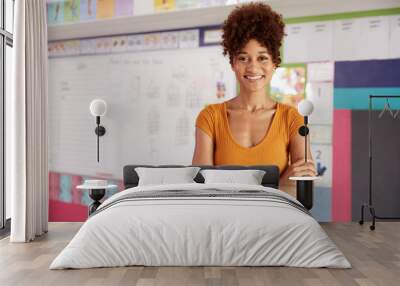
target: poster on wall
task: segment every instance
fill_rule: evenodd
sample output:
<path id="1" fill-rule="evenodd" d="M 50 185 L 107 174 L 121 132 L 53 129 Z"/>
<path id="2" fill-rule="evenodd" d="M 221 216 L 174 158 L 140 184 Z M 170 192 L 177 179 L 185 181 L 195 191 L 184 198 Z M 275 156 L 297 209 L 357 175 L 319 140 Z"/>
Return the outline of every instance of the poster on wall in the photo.
<path id="1" fill-rule="evenodd" d="M 127 51 L 142 51 L 144 48 L 144 35 L 142 34 L 138 35 L 136 35 L 128 36 L 128 44 Z"/>
<path id="2" fill-rule="evenodd" d="M 120 36 L 116 37 L 112 37 L 112 47 L 111 51 L 114 52 L 124 52 L 127 50 L 127 46 L 128 38 L 127 36 Z"/>
<path id="3" fill-rule="evenodd" d="M 129 16 L 133 15 L 133 0 L 115 0 L 115 16 L 119 17 L 122 16 Z"/>
<path id="4" fill-rule="evenodd" d="M 94 54 L 96 51 L 96 39 L 87 39 L 85 40 L 81 40 L 80 43 L 80 53 L 81 55 L 90 54 Z"/>
<path id="5" fill-rule="evenodd" d="M 62 24 L 64 21 L 64 5 L 63 0 L 54 0 L 52 1 L 47 3 L 47 20 L 49 25 Z"/>
<path id="6" fill-rule="evenodd" d="M 175 0 L 154 0 L 154 9 L 156 12 L 169 11 L 173 10 L 177 7 L 176 6 Z"/>
<path id="7" fill-rule="evenodd" d="M 96 53 L 102 54 L 103 53 L 110 53 L 112 49 L 112 37 L 102 37 L 104 38 L 99 38 L 95 39 L 96 41 Z"/>
<path id="8" fill-rule="evenodd" d="M 176 9 L 189 9 L 198 8 L 199 4 L 200 4 L 198 0 L 176 0 Z"/>
<path id="9" fill-rule="evenodd" d="M 195 48 L 199 47 L 199 31 L 198 29 L 194 29 L 192 30 L 188 30 L 180 31 L 179 34 L 179 48 Z"/>
<path id="10" fill-rule="evenodd" d="M 95 0 L 80 0 L 81 7 L 80 12 L 80 20 L 82 21 L 95 20 L 96 18 L 96 5 L 97 1 Z"/>
<path id="11" fill-rule="evenodd" d="M 274 101 L 290 105 L 290 106 L 297 107 L 297 105 L 301 100 L 305 98 L 306 74 L 306 65 L 298 65 L 282 66 L 276 69 L 271 81 L 269 94 Z"/>
<path id="12" fill-rule="evenodd" d="M 310 24 L 310 32 L 309 37 L 306 42 L 308 43 L 307 47 L 307 62 L 330 61 L 333 59 L 333 21 L 321 21 L 319 22 L 314 22 Z"/>
<path id="13" fill-rule="evenodd" d="M 324 124 L 333 125 L 333 82 L 309 82 L 306 87 L 307 99 L 311 101 L 314 105 L 313 113 L 309 116 L 309 120 L 310 124 Z"/>
<path id="14" fill-rule="evenodd" d="M 143 49 L 146 50 L 153 50 L 160 49 L 161 45 L 161 33 L 150 33 L 148 34 L 144 34 L 143 37 L 144 41 L 144 45 Z"/>
<path id="15" fill-rule="evenodd" d="M 308 48 L 307 40 L 311 32 L 311 25 L 308 23 L 301 23 L 297 24 L 286 25 L 285 30 L 285 35 L 283 45 L 283 63 L 302 63 L 307 62 Z"/>
<path id="16" fill-rule="evenodd" d="M 389 57 L 389 37 L 390 33 L 389 28 L 389 17 L 377 16 L 379 17 L 369 17 L 357 19 L 360 23 L 360 37 L 358 43 L 358 50 L 357 48 L 358 59 L 364 60 L 371 59 L 385 59 Z"/>
<path id="17" fill-rule="evenodd" d="M 76 22 L 80 20 L 80 0 L 65 0 L 64 3 L 64 22 Z"/>
<path id="18" fill-rule="evenodd" d="M 99 19 L 106 19 L 114 17 L 115 13 L 115 0 L 97 0 L 96 18 Z"/>
<path id="19" fill-rule="evenodd" d="M 308 63 L 307 66 L 307 74 L 308 82 L 333 82 L 334 78 L 334 62 L 330 61 L 326 61 L 324 62 Z"/>
<path id="20" fill-rule="evenodd" d="M 392 58 L 400 58 L 400 44 L 399 46 L 400 40 L 400 15 L 390 16 L 390 31 L 389 52 L 389 57 Z"/>
<path id="21" fill-rule="evenodd" d="M 220 29 L 206 29 L 204 32 L 203 44 L 206 45 L 213 45 L 221 43 L 222 39 L 222 30 Z"/>
<path id="22" fill-rule="evenodd" d="M 178 32 L 164 32 L 162 33 L 161 34 L 161 41 L 160 48 L 163 49 L 177 49 L 179 45 L 178 40 L 179 42 L 179 36 Z"/>
<path id="23" fill-rule="evenodd" d="M 348 60 L 353 59 L 357 59 L 357 55 L 358 43 L 360 36 L 361 31 L 360 22 L 355 19 L 344 19 L 340 20 L 334 21 L 334 59 L 338 61 Z"/>
<path id="24" fill-rule="evenodd" d="M 311 144 L 311 150 L 314 162 L 315 162 L 317 173 L 322 179 L 315 181 L 315 187 L 332 187 L 332 145 L 318 144 Z"/>

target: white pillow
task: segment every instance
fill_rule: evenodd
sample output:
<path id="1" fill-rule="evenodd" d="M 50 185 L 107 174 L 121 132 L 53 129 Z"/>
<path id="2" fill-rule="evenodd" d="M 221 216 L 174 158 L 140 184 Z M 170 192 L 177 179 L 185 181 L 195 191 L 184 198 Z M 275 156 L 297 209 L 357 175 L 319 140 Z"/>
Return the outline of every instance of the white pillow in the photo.
<path id="1" fill-rule="evenodd" d="M 177 184 L 190 183 L 195 183 L 193 179 L 195 178 L 200 169 L 199 167 L 190 167 L 170 168 L 158 167 L 152 168 L 142 167 L 138 167 L 134 169 L 138 173 L 139 179 L 138 186 L 153 185 Z"/>
<path id="2" fill-rule="evenodd" d="M 206 183 L 231 183 L 244 184 L 257 185 L 261 185 L 264 176 L 266 172 L 262 170 L 250 170 L 252 169 L 244 170 L 229 170 L 209 169 L 201 170 L 200 172 L 204 178 Z"/>

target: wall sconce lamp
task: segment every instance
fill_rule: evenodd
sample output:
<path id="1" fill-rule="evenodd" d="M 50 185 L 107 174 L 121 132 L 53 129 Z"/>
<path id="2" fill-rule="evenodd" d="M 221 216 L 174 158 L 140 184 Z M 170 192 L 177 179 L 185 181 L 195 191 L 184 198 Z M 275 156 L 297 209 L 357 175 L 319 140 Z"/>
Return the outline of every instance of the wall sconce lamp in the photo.
<path id="1" fill-rule="evenodd" d="M 296 181 L 296 197 L 298 201 L 300 201 L 309 211 L 313 206 L 313 181 L 319 179 L 319 177 L 291 177 L 288 179 Z M 307 100 L 302 100 L 298 105 L 298 111 L 304 118 L 304 125 L 300 127 L 298 131 L 300 135 L 305 138 L 305 155 L 304 153 L 305 162 L 307 162 L 307 155 L 308 151 L 307 146 L 307 138 L 309 133 L 308 124 L 308 117 L 313 111 L 314 107 L 311 101 Z"/>
<path id="2" fill-rule="evenodd" d="M 96 117 L 96 122 L 97 126 L 95 129 L 95 133 L 97 136 L 97 162 L 99 162 L 99 137 L 104 135 L 106 133 L 106 129 L 102 126 L 100 124 L 100 117 L 105 115 L 107 110 L 107 105 L 105 101 L 101 99 L 95 99 L 91 101 L 90 106 L 90 111 L 92 115 Z"/>
<path id="3" fill-rule="evenodd" d="M 309 130 L 307 126 L 308 124 L 308 117 L 313 111 L 314 107 L 312 102 L 308 100 L 304 99 L 298 104 L 298 110 L 300 114 L 304 117 L 304 125 L 299 128 L 299 134 L 304 137 L 305 137 L 305 162 L 307 162 L 307 135 L 309 134 Z"/>

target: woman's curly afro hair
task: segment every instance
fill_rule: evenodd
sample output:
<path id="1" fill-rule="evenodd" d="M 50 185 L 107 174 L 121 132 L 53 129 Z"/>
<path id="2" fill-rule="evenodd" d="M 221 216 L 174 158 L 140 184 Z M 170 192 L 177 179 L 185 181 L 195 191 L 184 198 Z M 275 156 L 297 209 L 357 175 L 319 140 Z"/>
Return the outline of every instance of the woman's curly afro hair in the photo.
<path id="1" fill-rule="evenodd" d="M 223 55 L 229 55 L 231 66 L 233 63 L 233 59 L 247 43 L 249 40 L 254 39 L 267 48 L 275 65 L 277 66 L 281 63 L 280 52 L 279 52 L 284 34 L 284 23 L 281 15 L 272 10 L 270 6 L 262 3 L 250 3 L 236 7 L 230 14 L 223 24 L 222 46 L 223 46 Z"/>

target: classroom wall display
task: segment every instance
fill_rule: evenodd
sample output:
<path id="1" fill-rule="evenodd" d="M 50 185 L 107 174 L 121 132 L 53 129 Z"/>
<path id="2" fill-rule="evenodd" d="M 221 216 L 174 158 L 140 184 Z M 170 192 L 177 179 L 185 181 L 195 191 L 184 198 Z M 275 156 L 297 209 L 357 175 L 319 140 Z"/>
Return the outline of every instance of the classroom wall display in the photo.
<path id="1" fill-rule="evenodd" d="M 47 0 L 47 19 L 48 25 L 56 25 L 81 22 L 92 21 L 121 17 L 125 17 L 158 13 L 192 9 L 204 8 L 237 4 L 247 2 L 243 0 L 239 1 L 219 0 Z"/>
<path id="2" fill-rule="evenodd" d="M 132 16 L 134 9 L 134 0 L 47 0 L 47 19 L 48 25 L 56 25 L 80 22 L 107 19 L 118 17 Z"/>
<path id="3" fill-rule="evenodd" d="M 47 4 L 47 21 L 48 25 L 51 25 L 60 24 L 64 22 L 64 1 L 62 0 L 56 0 L 52 1 L 48 1 Z"/>
<path id="4" fill-rule="evenodd" d="M 91 0 L 80 0 L 80 21 L 86 21 L 95 20 L 96 18 L 97 5 L 97 1 Z"/>
<path id="5" fill-rule="evenodd" d="M 68 23 L 69 22 L 74 22 L 79 20 L 80 18 L 80 6 L 79 8 L 80 1 L 78 0 L 65 0 L 64 5 L 64 22 Z"/>
<path id="6" fill-rule="evenodd" d="M 108 174 L 110 178 L 122 178 L 122 166 L 135 162 L 147 164 L 190 164 L 192 158 L 194 143 L 194 124 L 197 114 L 207 104 L 234 97 L 235 82 L 233 73 L 217 46 L 192 50 L 149 51 L 145 52 L 110 54 L 97 54 L 64 58 L 51 58 L 49 68 L 50 79 L 49 92 L 50 96 L 49 107 L 51 120 L 50 129 L 50 169 L 61 173 L 84 174 L 94 176 Z M 99 164 L 94 160 L 96 153 L 94 127 L 95 122 L 88 110 L 90 101 L 96 98 L 104 99 L 108 104 L 109 110 L 102 122 L 108 132 L 101 138 L 100 153 L 101 162 Z M 222 96 L 220 85 L 225 86 Z"/>
<path id="7" fill-rule="evenodd" d="M 319 62 L 307 64 L 307 72 L 306 97 L 313 102 L 315 108 L 309 118 L 311 150 L 317 171 L 322 180 L 315 181 L 315 201 L 318 202 L 317 207 L 312 210 L 314 216 L 318 217 L 320 221 L 332 221 L 331 213 L 332 197 L 332 149 L 333 99 L 334 62 Z"/>
<path id="8" fill-rule="evenodd" d="M 289 23 L 286 27 L 286 34 L 283 51 L 285 63 L 298 63 L 328 61 L 363 60 L 368 59 L 383 59 L 399 57 L 400 49 L 398 44 L 400 41 L 400 15 L 361 17 L 357 18 L 343 19 L 340 15 L 328 17 L 323 21 L 299 23 Z"/>
<path id="9" fill-rule="evenodd" d="M 193 156 L 195 120 L 200 110 L 208 104 L 227 100 L 235 95 L 236 81 L 228 60 L 222 54 L 222 49 L 218 46 L 200 46 L 200 36 L 205 34 L 199 29 L 185 30 L 55 42 L 49 43 L 49 84 L 50 135 L 49 165 L 51 177 L 50 219 L 68 221 L 70 213 L 75 211 L 74 220 L 86 220 L 86 214 L 82 210 L 88 203 L 87 198 L 76 195 L 82 193 L 75 188 L 86 178 L 101 178 L 120 182 L 122 178 L 123 165 L 135 163 L 152 164 L 190 164 Z M 96 162 L 96 137 L 94 133 L 95 122 L 89 111 L 89 102 L 95 98 L 104 99 L 108 105 L 107 115 L 102 119 L 102 124 L 106 129 L 106 135 L 100 138 L 100 163 Z M 64 208 L 63 213 L 57 212 L 57 208 L 61 203 Z M 59 177 L 67 184 L 57 183 Z M 71 210 L 65 209 L 70 204 Z"/>
<path id="10" fill-rule="evenodd" d="M 176 0 L 154 0 L 154 8 L 156 12 L 164 11 L 175 10 L 176 8 Z"/>
<path id="11" fill-rule="evenodd" d="M 139 52 L 143 51 L 158 50 L 184 49 L 191 48 L 198 48 L 200 40 L 200 31 L 197 29 L 190 29 L 188 30 L 168 32 L 152 33 L 122 36 L 110 37 L 104 37 L 92 39 L 78 40 L 71 40 L 51 42 L 48 43 L 48 48 L 49 58 L 99 54 Z"/>
<path id="12" fill-rule="evenodd" d="M 307 63 L 307 76 L 306 97 L 312 101 L 316 108 L 310 118 L 310 136 L 311 148 L 318 172 L 322 176 L 322 180 L 316 182 L 315 195 L 319 205 L 311 211 L 322 221 L 358 221 L 360 214 L 360 204 L 366 202 L 367 190 L 366 186 L 367 178 L 366 168 L 368 155 L 365 151 L 367 141 L 363 141 L 366 135 L 360 135 L 361 130 L 365 131 L 369 94 L 399 94 L 400 81 L 398 68 L 400 15 L 395 15 L 394 10 L 380 13 L 349 13 L 345 15 L 329 15 L 287 20 L 286 33 L 283 50 L 283 60 L 285 64 Z M 395 182 L 387 179 L 378 189 L 384 189 L 390 199 L 396 197 L 394 193 L 400 182 Z M 392 206 L 383 210 L 385 200 L 381 197 L 377 201 L 377 207 L 387 216 L 399 216 L 398 212 Z M 379 159 L 377 163 L 379 170 L 376 175 L 381 181 L 387 167 Z M 378 140 L 387 157 L 391 141 L 385 141 L 381 136 Z M 384 108 L 384 102 L 377 101 L 373 108 Z M 365 116 L 357 115 L 357 120 L 353 120 L 355 110 L 359 110 Z M 397 102 L 391 107 L 400 108 Z M 389 130 L 389 122 L 384 129 Z M 387 137 L 395 136 L 396 131 Z M 396 157 L 396 152 L 390 152 Z"/>
<path id="13" fill-rule="evenodd" d="M 51 114 L 50 162 L 53 191 L 50 202 L 51 216 L 54 220 L 85 220 L 86 201 L 78 198 L 74 189 L 84 178 L 106 178 L 120 184 L 123 165 L 133 163 L 166 164 L 190 164 L 194 145 L 194 120 L 199 110 L 207 104 L 226 100 L 235 95 L 235 80 L 227 60 L 222 55 L 217 43 L 220 36 L 219 27 L 194 29 L 54 42 L 49 43 L 50 71 L 49 101 Z M 313 21 L 302 19 L 298 23 L 288 20 L 289 33 L 284 43 L 282 68 L 286 68 L 287 75 L 292 67 L 302 68 L 301 74 L 305 77 L 297 77 L 297 82 L 301 82 L 304 96 L 314 103 L 315 109 L 310 118 L 311 151 L 319 174 L 323 178 L 315 183 L 315 199 L 312 214 L 320 221 L 344 221 L 359 220 L 359 202 L 365 199 L 365 141 L 365 119 L 369 94 L 400 94 L 399 58 L 400 15 L 372 15 L 364 16 L 347 19 L 319 18 Z M 105 99 L 111 108 L 102 122 L 108 132 L 101 140 L 101 161 L 98 165 L 95 160 L 95 150 L 94 119 L 90 115 L 88 108 L 90 100 L 97 97 Z M 353 55 L 350 46 L 360 41 L 368 46 L 368 41 L 363 30 L 377 33 L 377 37 L 389 43 L 372 46 L 369 52 Z M 274 83 L 274 91 L 282 92 L 295 83 L 289 82 L 290 76 L 284 76 Z M 301 44 L 316 41 L 322 50 L 327 42 L 333 46 L 321 52 Z M 385 187 L 390 197 L 398 183 L 391 181 Z M 347 48 L 343 49 L 334 45 L 335 39 L 340 39 Z M 383 173 L 378 173 L 378 178 L 385 178 L 385 166 L 378 162 Z M 385 140 L 380 140 L 383 150 L 392 150 Z M 385 102 L 378 102 L 373 106 L 376 110 L 383 108 Z M 393 108 L 400 109 L 400 103 L 390 102 Z M 385 130 L 394 125 L 382 121 Z M 359 29 L 351 35 L 345 33 Z M 387 215 L 395 211 L 389 208 Z M 57 9 L 52 9 L 53 17 Z M 399 143 L 396 138 L 390 141 Z M 80 212 L 80 216 L 73 215 Z"/>

